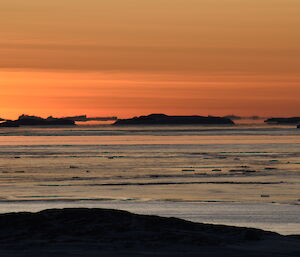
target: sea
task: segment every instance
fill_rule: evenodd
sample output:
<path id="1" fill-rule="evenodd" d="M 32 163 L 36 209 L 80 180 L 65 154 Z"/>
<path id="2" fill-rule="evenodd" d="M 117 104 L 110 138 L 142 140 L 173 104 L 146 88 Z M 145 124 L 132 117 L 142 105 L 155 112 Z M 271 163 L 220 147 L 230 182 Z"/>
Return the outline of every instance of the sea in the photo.
<path id="1" fill-rule="evenodd" d="M 240 124 L 233 126 L 117 126 L 105 124 L 96 124 L 70 127 L 36 127 L 0 128 L 0 212 L 37 211 L 50 208 L 107 208 L 120 209 L 142 214 L 176 217 L 198 222 L 253 227 L 274 231 L 283 234 L 300 234 L 300 130 L 293 126 L 258 124 Z"/>

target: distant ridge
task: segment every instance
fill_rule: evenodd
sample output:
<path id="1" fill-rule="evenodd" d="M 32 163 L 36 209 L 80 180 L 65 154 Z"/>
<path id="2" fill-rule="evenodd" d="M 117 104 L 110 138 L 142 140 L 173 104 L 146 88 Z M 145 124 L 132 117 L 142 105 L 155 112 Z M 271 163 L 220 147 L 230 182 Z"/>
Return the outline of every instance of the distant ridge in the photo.
<path id="1" fill-rule="evenodd" d="M 264 122 L 268 123 L 277 124 L 299 124 L 300 122 L 300 117 L 289 117 L 287 118 L 270 118 L 264 121 Z"/>
<path id="2" fill-rule="evenodd" d="M 0 118 L 0 127 L 9 127 L 30 126 L 36 126 L 51 125 L 49 126 L 56 125 L 75 125 L 75 122 L 102 121 L 113 121 L 117 120 L 117 117 L 113 116 L 109 117 L 87 117 L 87 115 L 85 115 L 71 116 L 58 118 L 51 116 L 45 119 L 38 116 L 23 114 L 19 116 L 17 120 L 12 120 Z"/>
<path id="3" fill-rule="evenodd" d="M 0 123 L 0 127 L 10 127 L 29 126 L 58 126 L 62 125 L 63 126 L 67 125 L 70 126 L 75 125 L 74 121 L 62 118 L 54 118 L 51 116 L 45 119 L 37 116 L 24 115 L 23 113 L 17 120 L 9 120 L 2 123 Z"/>
<path id="4" fill-rule="evenodd" d="M 87 117 L 87 115 L 82 115 L 78 116 L 75 116 L 65 117 L 62 118 L 75 121 L 80 121 L 84 122 L 89 121 L 110 121 L 117 120 L 117 117 L 114 116 L 110 117 Z"/>
<path id="5" fill-rule="evenodd" d="M 151 114 L 147 116 L 141 116 L 128 119 L 119 119 L 113 124 L 116 125 L 234 125 L 234 123 L 231 119 L 222 117 L 207 116 L 199 116 L 195 115 L 191 116 L 170 116 L 163 114 Z"/>

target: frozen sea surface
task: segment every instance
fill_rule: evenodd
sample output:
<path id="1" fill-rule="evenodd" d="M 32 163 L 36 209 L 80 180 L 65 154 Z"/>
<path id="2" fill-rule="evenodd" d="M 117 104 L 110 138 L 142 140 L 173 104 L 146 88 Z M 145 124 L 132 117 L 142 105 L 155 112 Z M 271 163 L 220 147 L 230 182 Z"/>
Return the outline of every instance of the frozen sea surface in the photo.
<path id="1" fill-rule="evenodd" d="M 267 126 L 239 125 L 231 127 L 197 127 L 193 126 L 183 127 L 116 127 L 106 126 L 80 126 L 72 128 L 1 128 L 0 133 L 0 200 L 1 212 L 20 210 L 38 210 L 55 207 L 69 207 L 73 206 L 119 208 L 137 212 L 179 217 L 202 222 L 230 224 L 245 226 L 246 225 L 272 230 L 286 234 L 300 233 L 299 217 L 300 189 L 300 130 L 290 126 Z"/>

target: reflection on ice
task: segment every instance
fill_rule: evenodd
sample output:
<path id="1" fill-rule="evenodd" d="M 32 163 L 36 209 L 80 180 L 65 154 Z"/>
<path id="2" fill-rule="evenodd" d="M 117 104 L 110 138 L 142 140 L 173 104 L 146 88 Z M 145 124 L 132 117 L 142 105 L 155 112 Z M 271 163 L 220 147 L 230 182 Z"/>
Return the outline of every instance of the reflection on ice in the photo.
<path id="1" fill-rule="evenodd" d="M 264 127 L 238 126 L 233 128 L 199 127 L 187 127 L 127 128 L 117 129 L 107 126 L 88 128 L 80 127 L 73 129 L 56 128 L 50 129 L 29 128 L 17 130 L 1 129 L 0 140 L 0 203 L 18 203 L 20 208 L 30 203 L 38 202 L 48 209 L 52 206 L 50 202 L 78 205 L 80 201 L 119 201 L 146 203 L 150 201 L 197 203 L 227 203 L 262 204 L 279 203 L 288 206 L 299 206 L 300 162 L 300 130 L 284 127 Z M 183 205 L 178 207 L 186 210 Z"/>

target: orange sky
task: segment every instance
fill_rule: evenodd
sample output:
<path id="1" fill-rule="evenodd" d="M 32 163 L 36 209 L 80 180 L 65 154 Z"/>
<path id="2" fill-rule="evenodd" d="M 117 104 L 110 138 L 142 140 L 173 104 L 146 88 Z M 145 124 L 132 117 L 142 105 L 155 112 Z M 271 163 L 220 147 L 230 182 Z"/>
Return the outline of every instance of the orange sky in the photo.
<path id="1" fill-rule="evenodd" d="M 171 114 L 228 115 L 226 114 L 273 116 L 299 116 L 300 103 L 299 99 L 300 91 L 300 1 L 296 0 L 154 0 L 112 0 L 108 1 L 90 0 L 2 0 L 0 11 L 1 36 L 0 41 L 0 116 L 13 118 L 22 113 L 46 116 L 50 114 L 60 116 L 66 115 L 87 114 L 92 116 L 111 115 L 125 117 L 156 112 Z"/>

